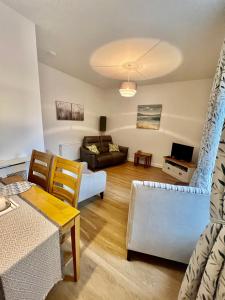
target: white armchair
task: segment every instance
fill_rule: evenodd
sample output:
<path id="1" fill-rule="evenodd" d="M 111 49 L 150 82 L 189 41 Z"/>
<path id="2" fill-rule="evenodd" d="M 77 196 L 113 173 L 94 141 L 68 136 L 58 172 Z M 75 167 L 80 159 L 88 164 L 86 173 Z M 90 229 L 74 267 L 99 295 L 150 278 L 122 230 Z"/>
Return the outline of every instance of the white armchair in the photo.
<path id="1" fill-rule="evenodd" d="M 87 164 L 86 162 L 82 162 L 83 166 L 83 171 L 81 181 L 79 197 L 78 202 L 79 203 L 86 199 L 90 198 L 96 195 L 100 194 L 101 198 L 103 198 L 105 189 L 106 189 L 106 180 L 107 176 L 105 171 L 103 171 L 93 172 L 87 168 Z"/>
<path id="2" fill-rule="evenodd" d="M 187 263 L 195 247 L 196 243 L 209 221 L 209 208 L 210 196 L 208 192 L 199 188 L 186 186 L 179 186 L 153 182 L 132 181 L 131 199 L 129 208 L 129 212 L 127 232 L 127 240 L 128 260 L 130 257 L 130 250 L 136 251 L 180 262 Z"/>

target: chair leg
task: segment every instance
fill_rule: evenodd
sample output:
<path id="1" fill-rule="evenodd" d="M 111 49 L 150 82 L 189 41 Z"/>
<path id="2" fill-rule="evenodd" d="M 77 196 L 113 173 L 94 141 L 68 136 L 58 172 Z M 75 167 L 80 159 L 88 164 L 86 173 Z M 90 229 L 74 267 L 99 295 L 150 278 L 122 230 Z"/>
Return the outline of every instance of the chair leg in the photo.
<path id="1" fill-rule="evenodd" d="M 131 255 L 132 251 L 128 249 L 127 250 L 127 261 L 131 261 Z"/>
<path id="2" fill-rule="evenodd" d="M 72 252 L 73 260 L 74 276 L 74 280 L 75 282 L 79 280 L 80 274 L 80 216 L 78 215 L 75 219 L 75 224 L 71 229 L 71 236 Z"/>
<path id="3" fill-rule="evenodd" d="M 100 195 L 101 199 L 105 198 L 104 197 L 104 192 L 101 192 Z"/>

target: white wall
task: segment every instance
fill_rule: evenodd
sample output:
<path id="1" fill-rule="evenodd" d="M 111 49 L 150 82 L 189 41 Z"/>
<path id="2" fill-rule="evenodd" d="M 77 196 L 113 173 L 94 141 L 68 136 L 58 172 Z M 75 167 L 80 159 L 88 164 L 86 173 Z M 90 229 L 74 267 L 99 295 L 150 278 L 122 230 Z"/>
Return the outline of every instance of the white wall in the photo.
<path id="1" fill-rule="evenodd" d="M 0 160 L 6 160 L 29 155 L 32 148 L 43 149 L 43 135 L 41 109 L 38 70 L 36 40 L 35 25 L 17 13 L 0 2 Z"/>
<path id="2" fill-rule="evenodd" d="M 35 28 L 34 24 L 0 2 L 0 36 L 1 40 L 0 47 L 0 161 L 29 155 L 32 148 L 43 149 L 43 138 L 42 117 L 43 117 L 45 148 L 58 154 L 59 144 L 72 144 L 72 147 L 65 145 L 65 150 L 72 151 L 74 156 L 69 158 L 77 158 L 79 146 L 84 135 L 98 135 L 98 121 L 100 115 L 108 115 L 108 133 L 112 135 L 115 142 L 130 147 L 129 158 L 132 161 L 134 152 L 139 149 L 153 153 L 153 165 L 162 165 L 162 156 L 170 153 L 172 142 L 179 142 L 195 146 L 196 150 L 194 156 L 196 161 L 211 86 L 211 79 L 143 86 L 138 88 L 137 96 L 130 99 L 122 98 L 116 89 L 105 91 L 70 76 L 40 63 L 39 70 L 42 104 L 42 116 L 41 113 L 40 96 Z M 137 104 L 158 104 L 163 104 L 160 131 L 136 129 Z M 55 100 L 69 101 L 84 104 L 85 118 L 84 122 L 72 121 L 56 121 Z"/>
<path id="3" fill-rule="evenodd" d="M 75 78 L 55 69 L 41 63 L 39 63 L 39 71 L 42 107 L 44 133 L 45 147 L 47 149 L 58 155 L 59 151 L 59 144 L 63 144 L 63 155 L 68 158 L 75 159 L 79 157 L 79 149 L 82 140 L 85 135 L 99 135 L 98 127 L 99 115 L 105 115 L 106 111 L 106 100 L 103 94 L 103 90 L 93 86 Z M 56 100 L 61 101 L 65 101 L 75 103 L 84 104 L 84 121 L 68 121 L 56 120 L 56 111 L 55 102 Z"/>
<path id="4" fill-rule="evenodd" d="M 158 84 L 146 86 L 139 86 L 135 98 L 124 98 L 120 96 L 117 89 L 110 90 L 106 93 L 105 97 L 109 103 L 108 133 L 112 135 L 114 142 L 129 147 L 129 160 L 133 160 L 134 151 L 141 150 L 153 153 L 153 165 L 157 166 L 161 166 L 163 161 L 163 156 L 170 154 L 172 142 L 177 142 L 195 146 L 194 159 L 196 161 L 206 114 L 209 96 L 212 82 L 210 78 L 204 80 L 200 80 L 162 84 Z M 136 129 L 137 107 L 138 104 L 162 104 L 162 112 L 160 130 Z"/>
<path id="5" fill-rule="evenodd" d="M 149 152 L 153 153 L 153 165 L 157 166 L 161 166 L 163 161 L 163 156 L 170 154 L 172 142 L 177 142 L 195 146 L 194 156 L 194 160 L 197 161 L 198 151 L 202 135 L 203 126 L 205 119 L 212 80 L 209 79 L 144 86 L 139 86 L 137 94 L 134 98 L 122 98 L 119 94 L 118 89 L 102 90 L 41 63 L 39 63 L 39 70 L 42 106 L 44 132 L 45 148 L 56 154 L 59 154 L 59 145 L 63 143 L 63 156 L 73 159 L 79 158 L 79 149 L 83 136 L 88 135 L 98 135 L 98 123 L 100 114 L 108 116 L 107 125 L 107 134 L 111 134 L 115 143 L 129 147 L 129 160 L 133 160 L 134 152 L 140 149 Z M 137 104 L 163 104 L 162 112 L 160 130 L 136 129 Z M 77 103 L 84 104 L 85 117 L 85 121 L 60 121 L 56 120 L 55 100 L 67 101 Z"/>

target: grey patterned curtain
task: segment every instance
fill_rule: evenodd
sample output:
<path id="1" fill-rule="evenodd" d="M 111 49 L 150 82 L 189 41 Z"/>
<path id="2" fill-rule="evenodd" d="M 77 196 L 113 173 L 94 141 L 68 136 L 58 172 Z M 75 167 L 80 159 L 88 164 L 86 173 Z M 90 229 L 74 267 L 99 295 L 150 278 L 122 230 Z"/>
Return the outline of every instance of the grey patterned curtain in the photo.
<path id="1" fill-rule="evenodd" d="M 210 160 L 210 155 L 215 155 L 212 149 L 217 143 L 216 135 L 220 136 L 219 132 L 222 132 L 218 145 L 216 161 L 213 176 L 210 211 L 210 215 L 211 221 L 200 238 L 190 260 L 190 262 L 183 280 L 178 298 L 180 300 L 192 300 L 196 299 L 207 300 L 220 300 L 225 299 L 225 127 L 224 123 L 225 111 L 225 47 L 224 43 L 223 46 L 211 97 L 210 108 L 209 121 L 214 124 L 211 128 L 209 124 L 204 128 L 210 132 L 208 134 L 205 130 L 205 136 L 203 139 L 206 145 L 200 158 L 202 161 L 205 153 L 206 161 L 205 165 L 200 161 L 202 173 L 200 181 L 206 176 L 204 168 L 212 168 L 213 160 L 213 156 Z M 211 146 L 211 138 L 213 138 L 215 145 Z M 214 106 L 212 102 L 213 98 L 215 102 Z"/>
<path id="2" fill-rule="evenodd" d="M 194 174 L 190 183 L 191 186 L 196 186 L 210 191 L 211 187 L 213 170 L 215 163 L 217 150 L 218 148 L 220 135 L 222 128 L 224 119 L 225 109 L 224 79 L 225 73 L 225 41 L 224 41 L 221 52 L 219 62 L 217 68 L 209 101 L 208 112 L 207 118 L 205 124 L 199 155 L 198 166 Z"/>

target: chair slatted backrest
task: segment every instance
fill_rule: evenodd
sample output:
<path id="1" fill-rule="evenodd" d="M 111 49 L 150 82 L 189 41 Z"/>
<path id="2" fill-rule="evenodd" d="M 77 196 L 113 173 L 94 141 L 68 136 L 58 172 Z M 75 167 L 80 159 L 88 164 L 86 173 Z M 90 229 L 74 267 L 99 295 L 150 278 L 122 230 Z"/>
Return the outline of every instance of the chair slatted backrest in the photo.
<path id="1" fill-rule="evenodd" d="M 29 181 L 36 184 L 40 186 L 45 190 L 48 191 L 49 185 L 50 176 L 51 168 L 53 157 L 53 155 L 49 153 L 46 153 L 35 150 L 33 150 L 32 153 L 30 164 L 28 177 L 28 181 Z"/>
<path id="2" fill-rule="evenodd" d="M 79 196 L 80 187 L 82 172 L 82 167 L 83 167 L 82 163 L 77 162 L 69 160 L 56 156 L 55 156 L 53 160 L 52 167 L 49 189 L 49 193 L 64 201 L 68 202 L 72 206 L 76 208 Z"/>

